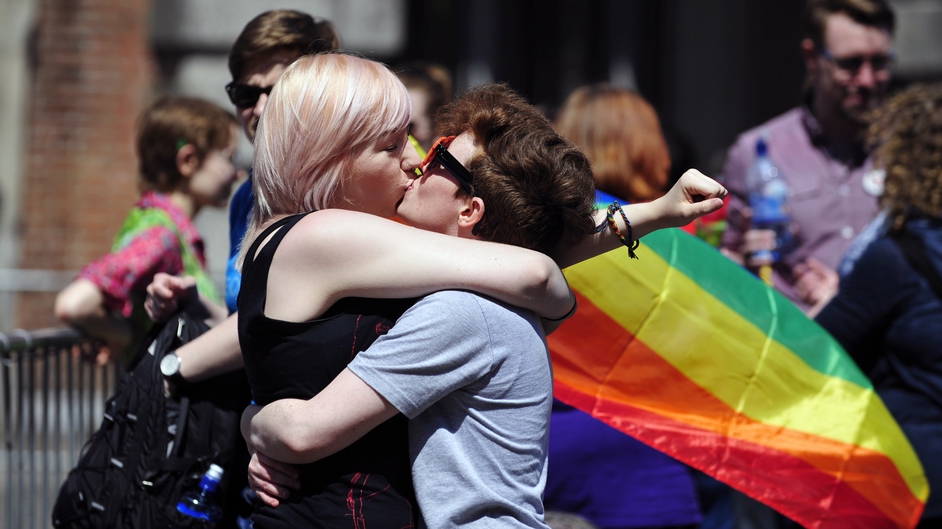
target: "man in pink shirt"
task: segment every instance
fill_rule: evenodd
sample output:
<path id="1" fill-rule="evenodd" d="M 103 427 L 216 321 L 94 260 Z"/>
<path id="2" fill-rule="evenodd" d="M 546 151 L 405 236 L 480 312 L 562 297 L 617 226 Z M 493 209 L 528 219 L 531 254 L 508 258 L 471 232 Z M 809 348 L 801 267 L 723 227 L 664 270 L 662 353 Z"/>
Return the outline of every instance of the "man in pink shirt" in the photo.
<path id="1" fill-rule="evenodd" d="M 808 72 L 807 93 L 802 105 L 742 134 L 730 149 L 724 173 L 725 183 L 730 192 L 729 209 L 729 227 L 723 238 L 722 248 L 727 255 L 754 271 L 763 263 L 751 257 L 754 251 L 775 248 L 774 234 L 769 230 L 755 230 L 750 227 L 746 173 L 755 158 L 756 141 L 761 137 L 767 141 L 769 157 L 779 168 L 790 189 L 788 203 L 796 237 L 796 246 L 773 265 L 773 285 L 805 310 L 818 302 L 840 261 L 852 240 L 877 212 L 877 198 L 882 191 L 882 172 L 874 168 L 863 143 L 863 133 L 867 126 L 866 114 L 883 100 L 890 78 L 891 49 L 895 18 L 886 0 L 810 0 L 805 11 L 801 50 Z"/>

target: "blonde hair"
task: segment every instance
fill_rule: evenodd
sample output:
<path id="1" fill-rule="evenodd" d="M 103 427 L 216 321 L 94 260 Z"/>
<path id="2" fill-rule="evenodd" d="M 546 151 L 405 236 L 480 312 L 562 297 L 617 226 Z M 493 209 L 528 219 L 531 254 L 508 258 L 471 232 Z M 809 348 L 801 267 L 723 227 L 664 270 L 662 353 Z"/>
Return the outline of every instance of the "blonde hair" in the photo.
<path id="1" fill-rule="evenodd" d="M 287 215 L 331 207 L 354 158 L 371 142 L 408 126 L 411 118 L 412 104 L 406 88 L 386 66 L 378 62 L 341 53 L 328 53 L 302 57 L 288 67 L 274 87 L 258 124 L 253 169 L 253 190 L 256 196 L 245 241 L 252 241 L 262 226 L 275 215 Z"/>
<path id="2" fill-rule="evenodd" d="M 555 122 L 557 131 L 584 151 L 591 163 L 596 186 L 601 190 L 622 199 L 633 202 L 653 200 L 664 194 L 671 161 L 656 112 L 644 98 L 629 90 L 600 84 L 580 87 L 568 97 Z"/>

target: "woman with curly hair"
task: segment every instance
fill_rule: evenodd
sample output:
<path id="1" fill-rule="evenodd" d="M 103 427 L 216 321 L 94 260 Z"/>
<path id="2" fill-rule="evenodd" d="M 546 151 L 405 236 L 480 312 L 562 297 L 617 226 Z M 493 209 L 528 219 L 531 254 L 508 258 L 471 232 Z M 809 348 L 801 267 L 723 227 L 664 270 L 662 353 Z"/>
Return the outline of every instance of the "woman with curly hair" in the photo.
<path id="1" fill-rule="evenodd" d="M 886 233 L 868 246 L 848 276 L 842 280 L 838 293 L 816 318 L 837 339 L 871 379 L 876 390 L 909 439 L 925 468 L 931 492 L 919 527 L 936 527 L 942 520 L 942 461 L 942 278 L 942 144 L 942 85 L 916 85 L 897 95 L 878 111 L 870 130 L 878 162 L 886 169 L 885 190 L 881 200 L 886 212 Z"/>

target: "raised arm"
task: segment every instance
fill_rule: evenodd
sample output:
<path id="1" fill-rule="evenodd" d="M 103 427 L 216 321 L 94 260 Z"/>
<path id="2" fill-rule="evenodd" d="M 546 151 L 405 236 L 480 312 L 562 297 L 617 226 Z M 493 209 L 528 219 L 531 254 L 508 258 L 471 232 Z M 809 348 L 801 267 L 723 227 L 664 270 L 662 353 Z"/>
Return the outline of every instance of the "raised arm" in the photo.
<path id="1" fill-rule="evenodd" d="M 315 222 L 301 223 L 288 234 L 297 243 L 279 247 L 279 254 L 285 249 L 284 267 L 288 273 L 272 272 L 283 280 L 270 283 L 272 291 L 283 290 L 279 302 L 269 304 L 268 316 L 297 320 L 314 318 L 340 298 L 355 296 L 382 298 L 421 296 L 438 290 L 453 289 L 471 290 L 529 309 L 542 316 L 556 318 L 567 315 L 575 302 L 562 273 L 550 258 L 540 253 L 506 245 L 468 240 L 419 230 L 370 215 L 340 210 L 328 210 L 309 215 Z M 195 382 L 242 367 L 241 349 L 238 341 L 237 318 L 233 315 L 200 337 L 176 350 L 181 360 L 180 373 L 186 381 Z M 307 313 L 299 317 L 293 304 L 301 300 L 308 302 Z M 286 316 L 278 312 L 286 309 L 292 312 Z M 297 296 L 304 291 L 308 296 Z"/>
<path id="2" fill-rule="evenodd" d="M 471 290 L 529 310 L 547 318 L 558 318 L 567 314 L 573 306 L 574 300 L 564 277 L 553 260 L 541 253 L 507 245 L 471 240 L 420 230 L 366 214 L 334 209 L 312 213 L 299 222 L 286 236 L 273 261 L 268 296 L 273 302 L 266 307 L 266 314 L 270 317 L 296 321 L 317 316 L 340 298 L 354 296 L 385 298 L 415 297 L 446 289 Z"/>
<path id="3" fill-rule="evenodd" d="M 703 216 L 719 209 L 723 206 L 723 199 L 727 194 L 726 189 L 716 181 L 694 169 L 687 171 L 665 195 L 651 202 L 633 204 L 622 207 L 631 225 L 631 234 L 635 240 L 659 229 L 684 226 L 696 218 Z M 613 231 L 607 228 L 599 233 L 588 237 L 573 247 L 562 249 L 554 256 L 558 264 L 563 268 L 620 247 L 622 243 Z M 628 231 L 619 214 L 614 217 L 622 233 L 627 237 Z M 606 215 L 606 211 L 599 211 L 596 216 L 597 223 L 604 222 Z"/>

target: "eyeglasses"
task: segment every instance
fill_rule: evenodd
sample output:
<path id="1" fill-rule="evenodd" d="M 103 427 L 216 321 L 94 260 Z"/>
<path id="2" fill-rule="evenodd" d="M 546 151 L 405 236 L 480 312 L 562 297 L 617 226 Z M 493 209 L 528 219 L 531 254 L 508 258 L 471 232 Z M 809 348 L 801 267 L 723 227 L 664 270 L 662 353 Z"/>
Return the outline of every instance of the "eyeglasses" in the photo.
<path id="1" fill-rule="evenodd" d="M 236 107 L 247 108 L 255 106 L 261 94 L 269 95 L 273 88 L 273 86 L 262 87 L 237 83 L 233 81 L 227 84 L 225 88 L 230 100 Z"/>
<path id="2" fill-rule="evenodd" d="M 820 51 L 821 56 L 835 65 L 838 69 L 851 74 L 857 74 L 865 62 L 870 64 L 871 68 L 874 73 L 880 73 L 888 71 L 891 64 L 894 58 L 894 54 L 880 54 L 868 56 L 855 56 L 840 58 L 836 58 L 827 48 L 822 48 Z"/>
<path id="3" fill-rule="evenodd" d="M 473 193 L 473 174 L 459 162 L 447 149 L 447 148 L 457 136 L 440 137 L 431 147 L 421 165 L 421 168 L 423 173 L 436 163 L 442 165 L 450 174 L 456 178 L 463 189 L 469 193 Z"/>

